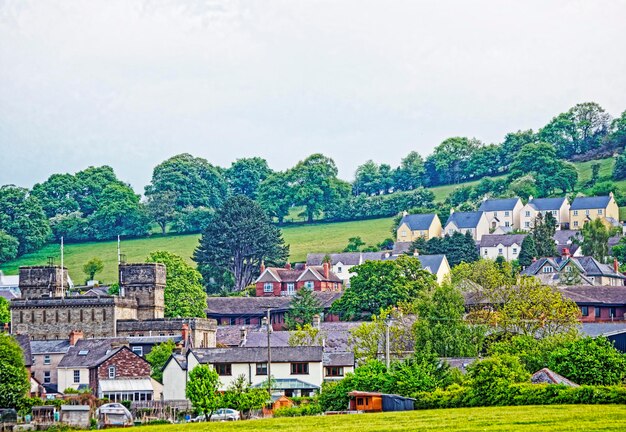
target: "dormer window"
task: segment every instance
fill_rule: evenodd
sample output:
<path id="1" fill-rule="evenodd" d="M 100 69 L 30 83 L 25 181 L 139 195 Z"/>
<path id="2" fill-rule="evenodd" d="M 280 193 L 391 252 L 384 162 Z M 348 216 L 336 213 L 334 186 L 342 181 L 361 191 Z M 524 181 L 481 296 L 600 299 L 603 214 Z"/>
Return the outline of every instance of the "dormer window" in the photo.
<path id="1" fill-rule="evenodd" d="M 545 266 L 543 269 L 543 273 L 550 273 L 554 272 L 554 270 L 552 266 Z"/>

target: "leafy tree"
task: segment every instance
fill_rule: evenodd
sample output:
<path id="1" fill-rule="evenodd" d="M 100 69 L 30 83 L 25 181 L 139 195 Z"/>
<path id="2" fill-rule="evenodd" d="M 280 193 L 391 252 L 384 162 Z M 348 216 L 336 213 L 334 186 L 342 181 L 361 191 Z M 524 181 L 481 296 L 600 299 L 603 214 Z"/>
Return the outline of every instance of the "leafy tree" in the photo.
<path id="1" fill-rule="evenodd" d="M 433 153 L 426 159 L 433 167 L 439 184 L 457 183 L 470 178 L 469 166 L 471 157 L 482 145 L 479 140 L 462 137 L 453 137 L 445 140 L 435 148 Z"/>
<path id="2" fill-rule="evenodd" d="M 28 193 L 27 189 L 21 188 L 11 185 L 0 186 L 0 226 L 5 233 L 19 241 L 18 252 L 19 255 L 37 250 L 45 244 L 49 237 L 50 233 L 50 229 L 48 221 L 37 199 Z"/>
<path id="3" fill-rule="evenodd" d="M 537 196 L 538 194 L 537 182 L 534 175 L 527 174 L 514 180 L 510 184 L 509 189 L 517 196 L 523 199 L 527 200 L 531 196 Z"/>
<path id="4" fill-rule="evenodd" d="M 536 135 L 532 130 L 520 131 L 509 133 L 507 134 L 501 146 L 502 160 L 503 166 L 509 167 L 516 157 L 517 153 L 527 144 L 534 143 L 537 139 Z"/>
<path id="5" fill-rule="evenodd" d="M 404 191 L 416 189 L 418 187 L 423 185 L 423 177 L 425 173 L 424 163 L 423 159 L 419 153 L 412 151 L 406 157 L 402 159 L 400 165 L 394 173 L 394 179 L 395 189 Z"/>
<path id="6" fill-rule="evenodd" d="M 269 167 L 266 160 L 259 157 L 247 158 L 237 159 L 226 172 L 225 175 L 232 192 L 235 195 L 244 195 L 251 199 L 256 199 L 259 186 L 264 180 L 272 174 L 272 170 Z"/>
<path id="7" fill-rule="evenodd" d="M 405 396 L 415 396 L 418 392 L 433 391 L 438 388 L 443 388 L 453 383 L 454 378 L 449 365 L 445 362 L 440 361 L 435 355 L 419 354 L 399 362 L 392 363 L 387 373 L 387 378 L 385 386 L 382 390 L 387 393 L 397 394 Z"/>
<path id="8" fill-rule="evenodd" d="M 10 310 L 10 305 L 8 300 L 3 297 L 0 297 L 0 324 L 8 323 L 11 321 Z"/>
<path id="9" fill-rule="evenodd" d="M 146 207 L 147 213 L 151 220 L 158 224 L 161 229 L 162 234 L 165 235 L 168 223 L 175 221 L 180 215 L 176 205 L 177 197 L 175 192 L 171 191 L 164 191 L 160 192 L 157 192 L 149 196 L 147 200 Z"/>
<path id="10" fill-rule="evenodd" d="M 219 381 L 219 377 L 216 371 L 208 365 L 199 365 L 189 372 L 189 377 L 186 388 L 186 397 L 190 400 L 195 410 L 204 414 L 208 421 L 216 409 L 220 408 L 221 400 L 221 396 L 218 392 Z"/>
<path id="11" fill-rule="evenodd" d="M 551 145 L 545 142 L 535 142 L 523 146 L 516 156 L 511 165 L 511 178 L 516 178 L 528 173 L 533 173 L 556 172 L 558 167 L 559 160 L 558 160 L 555 148 Z"/>
<path id="12" fill-rule="evenodd" d="M 619 241 L 612 249 L 612 253 L 613 257 L 617 259 L 621 264 L 626 263 L 626 237 L 622 237 Z"/>
<path id="13" fill-rule="evenodd" d="M 234 281 L 234 290 L 240 291 L 250 284 L 258 274 L 260 265 L 263 260 L 269 264 L 281 264 L 287 259 L 289 247 L 285 245 L 280 230 L 272 225 L 268 217 L 260 206 L 246 197 L 237 196 L 228 199 L 217 212 L 212 223 L 204 230 L 198 247 L 195 251 L 193 259 L 197 262 L 205 280 L 214 275 L 216 270 L 232 273 Z"/>
<path id="14" fill-rule="evenodd" d="M 418 299 L 416 307 L 418 318 L 414 325 L 413 329 L 415 336 L 415 346 L 419 346 L 422 350 L 433 353 L 442 357 L 476 357 L 481 350 L 485 330 L 480 326 L 470 326 L 464 320 L 465 311 L 464 298 L 460 291 L 449 284 L 444 284 L 440 287 L 437 287 L 431 295 L 425 295 Z"/>
<path id="15" fill-rule="evenodd" d="M 147 258 L 147 262 L 160 263 L 165 264 L 167 271 L 166 285 L 164 294 L 165 306 L 165 317 L 205 317 L 206 301 L 206 295 L 202 287 L 202 277 L 200 273 L 189 265 L 179 256 L 166 251 L 154 251 Z"/>
<path id="16" fill-rule="evenodd" d="M 560 161 L 558 165 L 558 169 L 552 181 L 554 182 L 555 186 L 559 188 L 564 195 L 568 191 L 573 192 L 577 184 L 578 180 L 578 171 L 573 164 L 568 162 Z"/>
<path id="17" fill-rule="evenodd" d="M 365 242 L 363 242 L 360 236 L 356 236 L 358 237 L 353 237 L 349 238 L 348 244 L 344 250 L 343 252 L 359 252 L 364 245 L 365 247 Z"/>
<path id="18" fill-rule="evenodd" d="M 74 176 L 79 189 L 75 196 L 80 210 L 85 217 L 89 217 L 99 209 L 103 205 L 102 200 L 103 195 L 109 186 L 125 186 L 133 193 L 129 186 L 120 181 L 116 176 L 114 170 L 109 166 L 95 167 L 91 166 L 86 169 L 78 172 Z"/>
<path id="19" fill-rule="evenodd" d="M 293 203 L 293 190 L 290 185 L 288 175 L 281 172 L 277 172 L 270 175 L 259 185 L 257 195 L 257 201 L 262 208 L 267 212 L 270 217 L 276 217 L 280 226 L 283 222 L 286 215 L 287 216 Z"/>
<path id="20" fill-rule="evenodd" d="M 8 234 L 4 231 L 0 229 L 0 264 L 9 261 L 13 259 L 17 256 L 19 248 L 19 243 L 18 239 Z"/>
<path id="21" fill-rule="evenodd" d="M 366 316 L 377 314 L 382 310 L 414 299 L 419 293 L 431 290 L 436 286 L 435 276 L 427 271 L 422 269 L 419 260 L 406 256 L 402 256 L 395 260 L 383 261 L 368 261 L 351 269 L 354 274 L 351 279 L 351 284 L 342 297 L 333 304 L 332 310 L 345 318 Z"/>
<path id="22" fill-rule="evenodd" d="M 155 345 L 150 352 L 146 355 L 146 359 L 150 365 L 152 370 L 151 374 L 152 378 L 162 383 L 163 379 L 163 373 L 162 369 L 174 351 L 176 347 L 175 343 L 170 339 L 165 342 Z"/>
<path id="23" fill-rule="evenodd" d="M 597 218 L 584 224 L 582 230 L 581 229 L 583 239 L 580 245 L 584 256 L 592 256 L 602 263 L 608 255 L 608 240 L 610 235 L 608 230 L 600 218 Z"/>
<path id="24" fill-rule="evenodd" d="M 492 260 L 486 259 L 482 259 L 471 263 L 462 263 L 453 268 L 451 274 L 451 281 L 454 286 L 467 293 L 471 293 L 473 296 L 488 300 L 489 304 L 499 305 L 506 302 L 510 287 L 517 283 L 517 276 L 513 270 L 512 265 L 506 262 L 499 264 Z"/>
<path id="25" fill-rule="evenodd" d="M 588 186 L 592 186 L 596 184 L 599 178 L 600 167 L 600 163 L 594 161 L 591 165 L 591 169 L 592 173 L 591 178 L 588 184 Z"/>
<path id="26" fill-rule="evenodd" d="M 574 341 L 552 352 L 548 360 L 549 368 L 575 382 L 582 385 L 615 385 L 623 383 L 626 376 L 626 356 L 614 348 L 613 344 L 607 339 L 603 337 L 592 338 L 587 337 Z"/>
<path id="27" fill-rule="evenodd" d="M 285 316 L 285 324 L 287 328 L 291 330 L 295 329 L 299 326 L 313 323 L 313 317 L 322 313 L 323 309 L 320 302 L 313 294 L 312 290 L 304 287 L 297 291 L 290 303 L 290 307 Z"/>
<path id="28" fill-rule="evenodd" d="M 615 148 L 624 148 L 626 145 L 626 110 L 621 115 L 621 116 L 613 120 L 611 127 L 612 132 L 608 137 L 609 143 Z"/>
<path id="29" fill-rule="evenodd" d="M 380 179 L 379 183 L 380 191 L 384 194 L 388 194 L 394 187 L 395 178 L 394 180 L 395 172 L 390 165 L 386 164 L 381 164 L 379 167 Z"/>
<path id="30" fill-rule="evenodd" d="M 118 235 L 129 236 L 144 236 L 148 231 L 148 220 L 144 210 L 139 201 L 139 196 L 135 194 L 131 188 L 126 185 L 113 183 L 107 186 L 101 193 L 97 209 L 89 219 L 89 224 L 95 238 L 99 240 L 110 239 L 114 238 Z"/>
<path id="31" fill-rule="evenodd" d="M 104 267 L 102 260 L 96 257 L 94 257 L 84 264 L 83 269 L 84 274 L 90 279 L 87 280 L 94 280 L 96 273 L 103 271 Z"/>
<path id="32" fill-rule="evenodd" d="M 380 193 L 381 189 L 381 175 L 379 166 L 371 160 L 369 160 L 362 165 L 358 167 L 355 173 L 355 179 L 352 187 L 352 191 L 355 196 L 361 193 L 365 193 L 367 195 L 372 195 Z"/>
<path id="33" fill-rule="evenodd" d="M 88 218 L 83 217 L 83 214 L 79 211 L 78 211 L 67 214 L 59 214 L 50 218 L 49 221 L 54 238 L 58 241 L 62 236 L 66 242 L 76 241 L 85 241 L 93 238 L 93 233 Z"/>
<path id="34" fill-rule="evenodd" d="M 346 198 L 349 194 L 350 186 L 337 178 L 338 170 L 333 160 L 321 154 L 314 154 L 299 163 L 289 171 L 289 178 L 294 188 L 294 203 L 305 207 L 305 214 L 308 222 L 313 222 L 314 217 L 318 216 L 326 209 L 332 206 L 338 201 Z"/>
<path id="35" fill-rule="evenodd" d="M 22 351 L 18 343 L 10 336 L 0 332 L 0 372 L 0 406 L 8 408 L 17 408 L 21 400 L 27 396 L 30 388 L 29 376 L 25 367 L 23 355 Z"/>
<path id="36" fill-rule="evenodd" d="M 535 245 L 537 257 L 549 257 L 557 255 L 556 244 L 554 240 L 554 236 L 556 229 L 556 221 L 554 217 L 551 213 L 547 212 L 544 219 L 543 213 L 538 213 L 535 219 L 534 225 L 532 228 L 532 235 Z"/>
<path id="37" fill-rule="evenodd" d="M 447 234 L 443 238 L 435 237 L 427 240 L 420 238 L 413 242 L 409 250 L 411 252 L 417 249 L 419 253 L 424 255 L 441 254 L 445 254 L 450 266 L 453 267 L 463 262 L 472 262 L 476 261 L 480 258 L 477 250 L 476 245 L 471 233 L 461 234 L 460 232 L 456 232 L 451 235 Z"/>
<path id="38" fill-rule="evenodd" d="M 471 396 L 474 400 L 476 405 L 500 405 L 505 401 L 501 399 L 506 398 L 507 390 L 510 384 L 527 381 L 529 376 L 517 357 L 509 355 L 503 354 L 477 361 L 468 367 L 467 374 L 467 379 L 471 388 Z"/>
<path id="39" fill-rule="evenodd" d="M 250 410 L 260 409 L 271 400 L 265 388 L 252 388 L 246 379 L 245 375 L 239 375 L 230 385 L 223 395 L 222 398 L 223 407 L 231 408 L 240 411 L 245 418 L 249 417 Z"/>
<path id="40" fill-rule="evenodd" d="M 621 153 L 617 158 L 613 169 L 612 176 L 613 180 L 621 180 L 626 178 L 626 153 Z"/>
<path id="41" fill-rule="evenodd" d="M 304 324 L 303 326 L 297 325 L 294 331 L 290 332 L 290 336 L 288 342 L 289 346 L 295 347 L 298 346 L 319 346 L 323 345 L 323 341 L 326 337 L 325 333 L 321 331 L 319 327 L 314 327 L 310 324 Z"/>
<path id="42" fill-rule="evenodd" d="M 68 174 L 52 174 L 45 182 L 34 184 L 31 194 L 38 199 L 47 217 L 51 218 L 57 215 L 69 214 L 80 210 L 79 203 L 77 197 L 81 190 L 79 183 L 75 176 Z"/>

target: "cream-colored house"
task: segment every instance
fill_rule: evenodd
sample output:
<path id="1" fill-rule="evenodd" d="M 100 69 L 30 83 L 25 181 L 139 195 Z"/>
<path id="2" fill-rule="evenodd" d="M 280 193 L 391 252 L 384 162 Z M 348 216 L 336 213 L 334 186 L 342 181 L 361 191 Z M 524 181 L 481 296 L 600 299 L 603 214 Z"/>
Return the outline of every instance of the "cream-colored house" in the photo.
<path id="1" fill-rule="evenodd" d="M 427 240 L 436 237 L 441 237 L 442 233 L 442 227 L 441 222 L 437 214 L 408 214 L 404 211 L 404 215 L 399 224 L 397 231 L 397 241 L 402 242 L 412 242 L 421 237 Z"/>
<path id="2" fill-rule="evenodd" d="M 501 256 L 507 261 L 512 261 L 518 258 L 521 250 L 521 246 L 526 234 L 518 234 L 496 235 L 490 234 L 488 235 L 483 235 L 480 242 L 480 254 L 481 258 L 495 260 Z"/>
<path id="3" fill-rule="evenodd" d="M 520 229 L 520 212 L 523 206 L 522 201 L 516 197 L 515 198 L 497 199 L 485 199 L 482 203 L 478 210 L 484 212 L 488 221 L 490 230 L 494 230 L 498 227 L 511 227 L 514 229 Z"/>
<path id="4" fill-rule="evenodd" d="M 463 234 L 470 232 L 475 241 L 480 241 L 483 235 L 489 234 L 489 223 L 485 213 L 481 211 L 473 212 L 455 212 L 451 209 L 451 213 L 444 227 L 444 234 L 451 235 L 455 232 L 460 232 Z"/>
<path id="5" fill-rule="evenodd" d="M 451 270 L 447 259 L 446 255 L 441 254 L 439 255 L 421 255 L 415 256 L 419 259 L 423 269 L 424 269 L 435 275 L 439 284 L 442 284 L 450 275 Z"/>
<path id="6" fill-rule="evenodd" d="M 608 196 L 590 197 L 579 197 L 575 198 L 570 207 L 569 217 L 570 219 L 570 229 L 576 230 L 581 229 L 586 222 L 599 218 L 608 226 L 619 226 L 619 208 L 615 200 L 612 191 Z"/>
<path id="7" fill-rule="evenodd" d="M 528 231 L 532 229 L 536 218 L 538 214 L 542 214 L 545 218 L 546 213 L 551 213 L 557 222 L 556 229 L 559 230 L 569 225 L 569 215 L 570 205 L 566 197 L 556 198 L 533 198 L 531 195 L 527 204 L 520 210 L 520 217 L 521 229 Z"/>

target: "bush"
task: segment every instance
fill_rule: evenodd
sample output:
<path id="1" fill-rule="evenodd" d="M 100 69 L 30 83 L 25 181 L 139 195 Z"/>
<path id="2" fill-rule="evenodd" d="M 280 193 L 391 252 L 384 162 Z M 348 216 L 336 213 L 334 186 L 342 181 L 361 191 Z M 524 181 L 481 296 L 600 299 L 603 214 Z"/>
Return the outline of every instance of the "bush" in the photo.
<path id="1" fill-rule="evenodd" d="M 508 389 L 511 384 L 525 381 L 529 379 L 529 373 L 526 371 L 517 357 L 509 355 L 498 355 L 474 363 L 469 367 L 467 376 L 471 391 L 470 397 L 472 406 L 476 406 L 507 405 L 508 400 L 507 396 Z"/>
<path id="2" fill-rule="evenodd" d="M 277 409 L 274 413 L 274 417 L 290 417 L 307 416 L 318 415 L 323 412 L 319 404 L 305 404 L 298 407 L 285 407 Z"/>

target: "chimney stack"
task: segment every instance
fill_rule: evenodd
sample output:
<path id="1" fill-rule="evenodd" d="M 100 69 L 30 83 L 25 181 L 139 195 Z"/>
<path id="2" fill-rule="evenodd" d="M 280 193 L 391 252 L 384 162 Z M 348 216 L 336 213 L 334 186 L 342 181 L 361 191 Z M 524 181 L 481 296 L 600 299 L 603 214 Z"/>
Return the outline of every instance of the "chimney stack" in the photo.
<path id="1" fill-rule="evenodd" d="M 321 321 L 320 315 L 319 314 L 315 314 L 312 318 L 312 326 L 317 329 L 320 329 Z"/>
<path id="2" fill-rule="evenodd" d="M 291 263 L 287 262 L 285 265 L 285 269 L 290 270 L 291 270 L 292 266 L 291 267 Z"/>
<path id="3" fill-rule="evenodd" d="M 404 217 L 408 215 L 408 213 L 405 209 L 402 213 L 403 217 Z"/>
<path id="4" fill-rule="evenodd" d="M 613 265 L 615 273 L 620 273 L 619 268 L 619 264 L 617 259 L 615 258 L 614 257 Z"/>
<path id="5" fill-rule="evenodd" d="M 78 330 L 72 330 L 69 335 L 69 342 L 70 346 L 75 346 L 77 341 L 83 339 L 84 335 L 82 331 Z"/>
<path id="6" fill-rule="evenodd" d="M 246 345 L 247 341 L 247 328 L 245 327 L 241 327 L 240 332 L 240 341 L 239 345 L 240 347 L 244 347 Z"/>
<path id="7" fill-rule="evenodd" d="M 261 275 L 265 270 L 266 269 L 265 267 L 264 260 L 261 261 L 260 270 Z"/>
<path id="8" fill-rule="evenodd" d="M 414 257 L 418 257 L 419 255 L 419 253 L 417 249 L 414 249 L 413 255 Z"/>
<path id="9" fill-rule="evenodd" d="M 182 325 L 181 332 L 183 342 L 185 345 L 189 337 L 189 327 L 187 323 L 183 323 Z"/>
<path id="10" fill-rule="evenodd" d="M 328 262 L 324 262 L 323 265 L 324 276 L 326 280 L 328 280 L 330 276 L 330 271 L 329 264 Z"/>
<path id="11" fill-rule="evenodd" d="M 562 253 L 562 257 L 565 258 L 569 258 L 571 256 L 569 248 L 563 248 Z"/>

